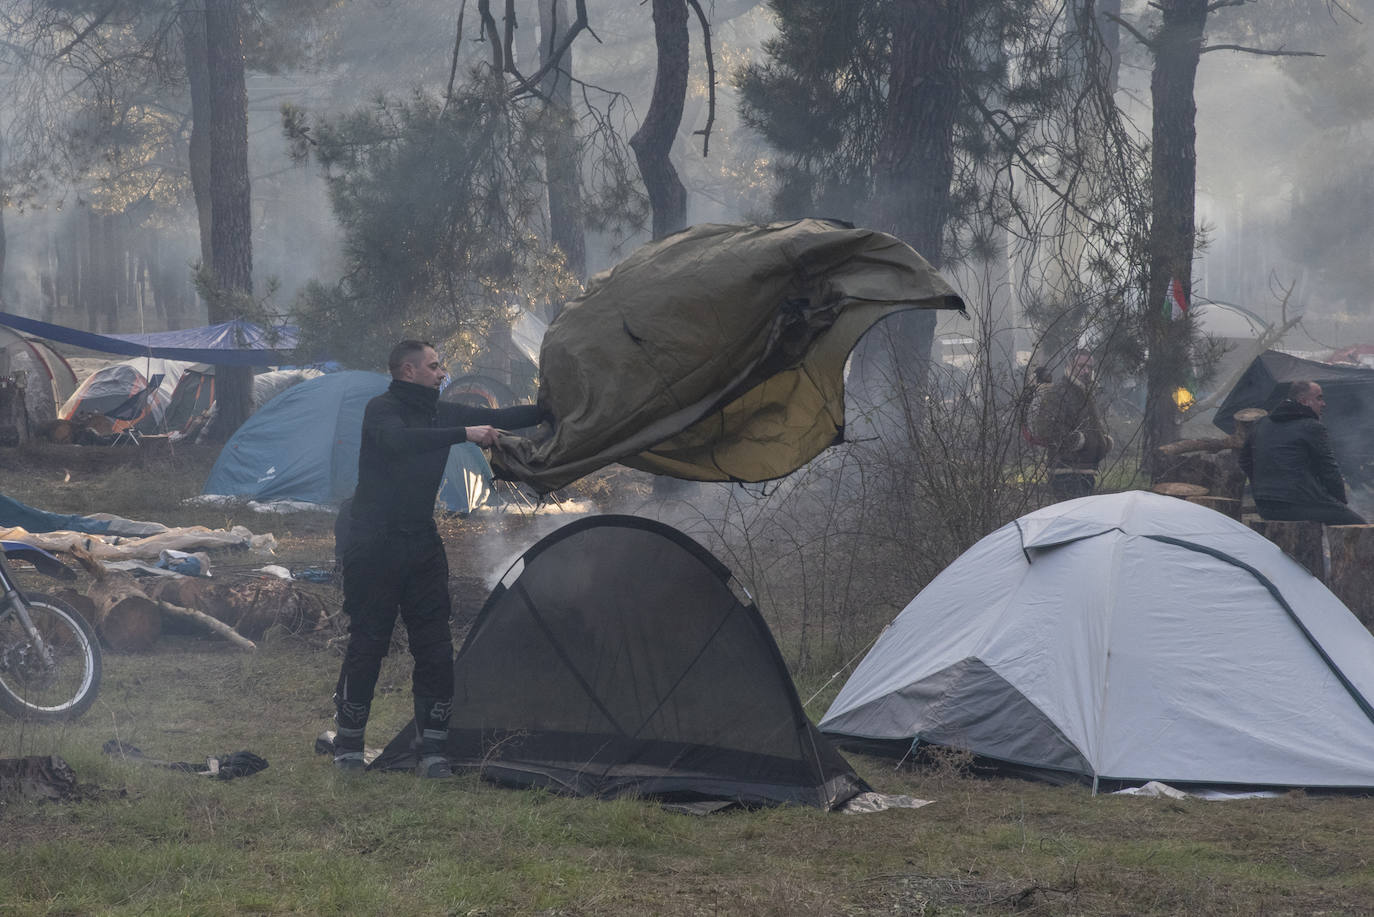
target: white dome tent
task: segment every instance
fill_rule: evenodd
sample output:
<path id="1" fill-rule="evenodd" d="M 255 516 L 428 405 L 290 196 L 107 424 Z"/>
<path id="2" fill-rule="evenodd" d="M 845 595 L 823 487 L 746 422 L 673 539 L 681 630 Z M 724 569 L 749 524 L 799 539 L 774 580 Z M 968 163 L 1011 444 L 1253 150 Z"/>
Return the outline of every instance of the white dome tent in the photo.
<path id="1" fill-rule="evenodd" d="M 1027 515 L 985 537 L 946 569 L 901 612 L 856 669 L 819 725 L 843 744 L 905 750 L 918 743 L 965 749 L 986 759 L 1052 777 L 1121 785 L 1157 780 L 1175 784 L 1374 789 L 1374 638 L 1320 582 L 1266 539 L 1227 516 L 1181 500 L 1140 491 L 1070 500 Z"/>

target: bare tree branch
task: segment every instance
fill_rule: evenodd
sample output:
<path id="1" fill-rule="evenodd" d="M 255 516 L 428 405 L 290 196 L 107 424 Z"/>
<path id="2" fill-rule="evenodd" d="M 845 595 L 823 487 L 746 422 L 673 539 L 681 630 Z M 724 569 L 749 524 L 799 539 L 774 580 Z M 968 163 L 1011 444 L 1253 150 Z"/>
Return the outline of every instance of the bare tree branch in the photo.
<path id="1" fill-rule="evenodd" d="M 489 41 L 491 45 L 492 68 L 498 73 L 505 72 L 505 64 L 503 60 L 503 46 L 497 25 L 490 8 L 490 0 L 478 0 L 478 11 L 481 23 L 480 40 Z"/>
<path id="2" fill-rule="evenodd" d="M 1124 28 L 1144 46 L 1153 52 L 1155 48 L 1154 42 L 1142 33 L 1133 25 L 1116 14 L 1106 13 L 1103 17 L 1114 22 Z"/>
<path id="3" fill-rule="evenodd" d="M 1283 293 L 1280 305 L 1280 320 L 1278 324 L 1267 326 L 1258 337 L 1244 348 L 1242 358 L 1237 361 L 1237 367 L 1224 382 L 1216 387 L 1212 395 L 1189 406 L 1185 414 L 1195 417 L 1217 406 L 1230 392 L 1255 359 L 1281 341 L 1287 332 L 1303 321 L 1303 313 L 1289 319 L 1287 312 L 1290 297 L 1297 282 L 1285 288 L 1280 284 Z"/>
<path id="4" fill-rule="evenodd" d="M 688 0 L 689 4 L 697 14 L 703 33 L 704 52 L 708 71 L 708 84 L 709 90 L 707 123 L 704 128 L 693 133 L 703 136 L 703 158 L 709 154 L 709 145 L 710 133 L 715 119 L 716 101 L 716 80 L 709 22 L 705 14 L 697 0 Z"/>
<path id="5" fill-rule="evenodd" d="M 556 48 L 550 54 L 546 62 L 533 73 L 527 77 L 521 73 L 513 60 L 508 60 L 504 70 L 514 76 L 518 82 L 511 89 L 513 95 L 528 95 L 543 96 L 537 87 L 550 70 L 556 67 L 579 33 L 585 29 L 600 44 L 601 40 L 589 26 L 585 0 L 575 0 L 576 16 Z"/>
<path id="6" fill-rule="evenodd" d="M 1199 53 L 1204 53 L 1227 50 L 1265 56 L 1296 57 L 1325 57 L 1322 53 L 1299 51 L 1287 51 L 1281 48 L 1270 50 L 1230 44 L 1204 46 Z"/>
<path id="7" fill-rule="evenodd" d="M 112 2 L 81 30 L 75 36 L 68 44 L 54 54 L 54 59 L 59 59 L 65 57 L 78 45 L 104 22 L 120 5 L 121 0 L 112 0 Z"/>
<path id="8" fill-rule="evenodd" d="M 444 107 L 446 110 L 452 98 L 461 46 L 464 19 L 466 7 L 466 0 L 461 0 L 454 45 L 449 76 L 444 98 Z"/>

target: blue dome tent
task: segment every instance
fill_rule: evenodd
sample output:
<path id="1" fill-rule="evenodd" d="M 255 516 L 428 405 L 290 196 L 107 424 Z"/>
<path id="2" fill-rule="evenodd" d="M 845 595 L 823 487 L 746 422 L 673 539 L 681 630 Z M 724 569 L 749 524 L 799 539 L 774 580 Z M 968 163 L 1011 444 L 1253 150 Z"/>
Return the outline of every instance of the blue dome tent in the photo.
<path id="1" fill-rule="evenodd" d="M 356 486 L 362 417 L 368 401 L 386 390 L 390 378 L 373 372 L 347 371 L 320 376 L 290 388 L 264 405 L 225 444 L 202 491 L 206 494 L 239 496 L 260 501 L 291 500 L 336 506 L 351 496 Z M 479 447 L 465 442 L 452 448 L 439 498 L 449 511 L 464 513 L 484 503 L 490 494 L 491 469 Z"/>

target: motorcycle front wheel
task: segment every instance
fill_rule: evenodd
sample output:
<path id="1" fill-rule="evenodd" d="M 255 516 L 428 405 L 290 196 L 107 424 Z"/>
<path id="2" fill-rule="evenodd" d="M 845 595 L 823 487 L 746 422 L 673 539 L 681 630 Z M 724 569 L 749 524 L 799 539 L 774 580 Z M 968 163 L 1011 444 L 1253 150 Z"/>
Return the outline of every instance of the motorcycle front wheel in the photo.
<path id="1" fill-rule="evenodd" d="M 102 673 L 101 650 L 93 628 L 81 615 L 61 600 L 42 594 L 26 595 L 29 614 L 44 643 L 46 655 L 40 651 L 13 612 L 7 609 L 0 621 L 0 708 L 17 718 L 48 722 L 69 720 L 80 716 L 92 705 L 98 693 Z"/>

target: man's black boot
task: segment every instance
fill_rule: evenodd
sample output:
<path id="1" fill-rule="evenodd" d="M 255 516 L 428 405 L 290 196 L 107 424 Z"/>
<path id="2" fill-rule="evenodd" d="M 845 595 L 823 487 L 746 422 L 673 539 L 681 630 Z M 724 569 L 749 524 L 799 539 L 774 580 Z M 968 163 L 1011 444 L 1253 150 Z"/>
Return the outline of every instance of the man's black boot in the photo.
<path id="1" fill-rule="evenodd" d="M 451 699 L 416 697 L 414 701 L 415 712 L 417 761 L 416 770 L 417 776 L 429 778 L 442 778 L 451 777 L 453 773 L 446 751 L 449 715 L 452 707 Z"/>
<path id="2" fill-rule="evenodd" d="M 334 741 L 334 755 L 333 759 L 335 767 L 344 771 L 361 771 L 365 768 L 364 749 L 364 740 L 365 730 L 370 711 L 370 703 L 349 702 L 336 694 L 334 699 L 336 704 L 336 735 Z"/>

